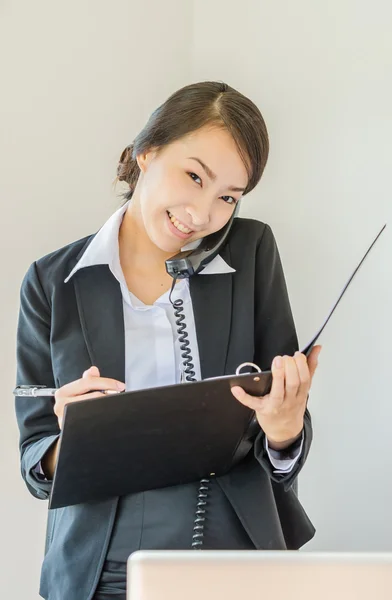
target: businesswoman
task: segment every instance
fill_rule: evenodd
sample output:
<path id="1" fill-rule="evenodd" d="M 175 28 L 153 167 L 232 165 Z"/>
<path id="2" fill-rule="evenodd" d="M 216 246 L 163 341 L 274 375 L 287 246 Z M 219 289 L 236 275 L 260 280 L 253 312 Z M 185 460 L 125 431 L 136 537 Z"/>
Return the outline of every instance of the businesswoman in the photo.
<path id="1" fill-rule="evenodd" d="M 122 152 L 117 177 L 129 185 L 126 201 L 96 233 L 62 248 L 34 262 L 23 280 L 17 346 L 17 384 L 41 384 L 58 389 L 55 398 L 16 398 L 17 417 L 20 430 L 21 470 L 29 490 L 36 498 L 47 499 L 51 488 L 65 404 L 101 395 L 99 390 L 122 391 L 178 383 L 185 377 L 172 301 L 182 299 L 196 379 L 233 373 L 239 364 L 248 360 L 274 372 L 271 394 L 262 398 L 251 398 L 240 388 L 232 388 L 236 400 L 255 409 L 259 427 L 251 452 L 227 474 L 209 480 L 203 531 L 193 529 L 200 482 L 72 506 L 49 511 L 45 557 L 42 568 L 40 594 L 47 600 L 92 600 L 125 599 L 126 559 L 137 549 L 299 549 L 315 532 L 292 487 L 307 457 L 312 437 L 311 421 L 305 405 L 321 347 L 314 348 L 308 359 L 298 352 L 297 339 L 277 247 L 270 226 L 254 220 L 235 218 L 226 243 L 198 275 L 176 282 L 170 295 L 173 280 L 166 272 L 164 261 L 189 245 L 227 225 L 239 200 L 257 186 L 268 157 L 268 135 L 259 109 L 243 95 L 223 83 L 203 82 L 180 89 L 155 111 L 132 145 Z"/>

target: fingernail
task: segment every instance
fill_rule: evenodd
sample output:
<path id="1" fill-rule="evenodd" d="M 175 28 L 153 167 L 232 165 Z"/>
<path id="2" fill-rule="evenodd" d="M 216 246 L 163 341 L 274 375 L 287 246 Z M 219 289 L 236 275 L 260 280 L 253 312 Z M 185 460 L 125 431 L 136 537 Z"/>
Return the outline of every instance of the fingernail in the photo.
<path id="1" fill-rule="evenodd" d="M 115 395 L 120 393 L 120 391 L 116 390 L 106 390 L 105 393 L 107 395 Z"/>
<path id="2" fill-rule="evenodd" d="M 278 369 L 282 368 L 283 364 L 283 362 L 282 357 L 278 356 L 274 359 L 274 367 Z"/>

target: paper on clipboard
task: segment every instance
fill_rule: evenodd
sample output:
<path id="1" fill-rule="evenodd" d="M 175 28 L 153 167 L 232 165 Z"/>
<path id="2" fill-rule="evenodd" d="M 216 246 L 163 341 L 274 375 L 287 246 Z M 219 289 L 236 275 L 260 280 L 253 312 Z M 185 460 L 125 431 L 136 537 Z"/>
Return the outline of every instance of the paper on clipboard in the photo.
<path id="1" fill-rule="evenodd" d="M 385 229 L 386 225 L 385 223 L 379 232 L 364 255 L 359 263 L 351 275 L 339 296 L 321 327 L 315 335 L 311 340 L 301 351 L 304 355 L 308 356 L 314 345 L 326 326 L 339 303 L 349 286 L 351 282 L 360 268 L 370 252 Z"/>

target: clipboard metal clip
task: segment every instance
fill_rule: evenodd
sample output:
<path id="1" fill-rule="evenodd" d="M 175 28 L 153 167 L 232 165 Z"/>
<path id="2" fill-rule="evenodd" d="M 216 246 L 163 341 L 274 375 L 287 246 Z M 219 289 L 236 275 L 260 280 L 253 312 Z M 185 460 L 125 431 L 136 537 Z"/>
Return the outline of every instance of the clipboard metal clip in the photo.
<path id="1" fill-rule="evenodd" d="M 262 373 L 262 371 L 259 366 L 251 362 L 244 362 L 238 366 L 235 373 L 237 376 L 242 374 L 241 372 L 242 368 L 246 367 L 250 367 L 256 370 L 256 372 L 261 373 Z M 254 379 L 255 381 L 259 381 L 260 380 L 259 377 L 256 376 Z"/>

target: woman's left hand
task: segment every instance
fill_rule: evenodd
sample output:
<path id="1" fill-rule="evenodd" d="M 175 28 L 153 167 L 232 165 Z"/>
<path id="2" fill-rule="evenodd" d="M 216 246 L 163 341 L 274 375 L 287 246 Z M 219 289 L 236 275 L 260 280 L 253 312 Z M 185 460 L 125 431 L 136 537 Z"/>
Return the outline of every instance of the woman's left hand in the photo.
<path id="1" fill-rule="evenodd" d="M 280 450 L 289 446 L 301 435 L 303 428 L 308 395 L 318 363 L 318 358 L 321 351 L 321 346 L 315 346 L 307 358 L 304 354 L 296 352 L 294 357 L 284 356 L 276 356 L 272 365 L 273 382 L 270 393 L 262 397 L 255 397 L 248 394 L 239 386 L 233 387 L 231 391 L 236 399 L 246 406 L 254 410 L 258 421 L 267 438 L 269 446 L 273 449 Z"/>

